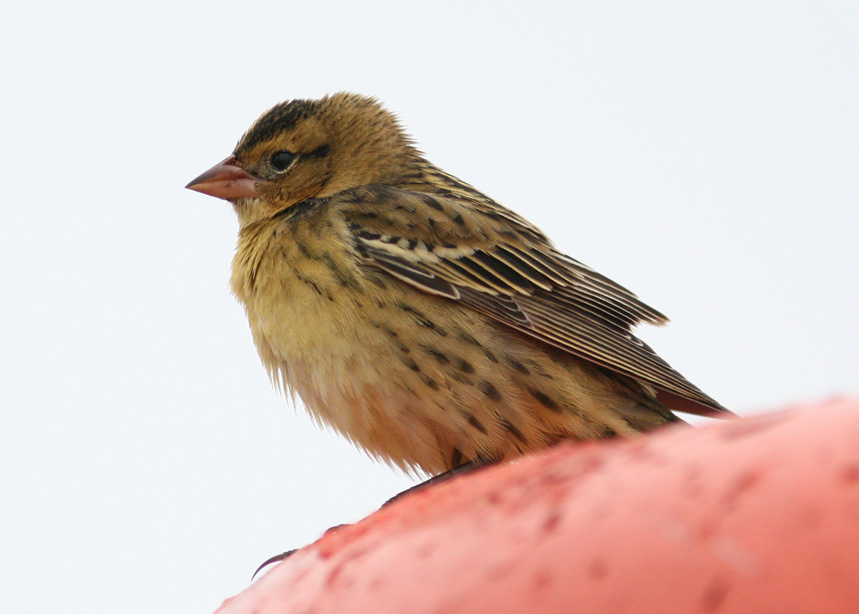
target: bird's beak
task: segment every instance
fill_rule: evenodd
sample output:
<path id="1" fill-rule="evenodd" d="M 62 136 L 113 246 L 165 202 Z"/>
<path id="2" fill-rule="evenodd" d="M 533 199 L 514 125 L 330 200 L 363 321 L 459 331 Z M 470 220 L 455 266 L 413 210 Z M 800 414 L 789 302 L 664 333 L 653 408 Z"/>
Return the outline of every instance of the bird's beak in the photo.
<path id="1" fill-rule="evenodd" d="M 235 157 L 231 156 L 198 176 L 184 187 L 211 196 L 228 200 L 232 200 L 244 197 L 257 197 L 257 191 L 256 187 L 259 180 L 241 168 L 235 165 Z"/>

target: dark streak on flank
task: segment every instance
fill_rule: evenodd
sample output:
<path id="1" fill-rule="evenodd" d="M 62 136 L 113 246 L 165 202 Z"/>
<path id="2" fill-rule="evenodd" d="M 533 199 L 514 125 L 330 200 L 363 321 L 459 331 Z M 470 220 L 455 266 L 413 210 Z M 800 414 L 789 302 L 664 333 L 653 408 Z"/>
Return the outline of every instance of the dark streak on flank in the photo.
<path id="1" fill-rule="evenodd" d="M 398 350 L 404 354 L 409 354 L 410 350 L 398 337 L 398 333 L 391 328 L 372 320 L 370 322 L 373 327 L 383 332 L 390 337 L 393 344 Z M 406 363 L 411 368 L 412 368 L 410 364 Z"/>
<path id="2" fill-rule="evenodd" d="M 462 330 L 457 330 L 457 335 L 458 333 L 459 338 L 468 343 L 477 347 L 481 347 L 481 344 L 473 336 L 466 332 Z"/>
<path id="3" fill-rule="evenodd" d="M 501 417 L 501 423 L 504 429 L 511 433 L 512 436 L 518 440 L 523 443 L 527 443 L 526 439 L 521 431 L 514 425 L 507 420 Z"/>
<path id="4" fill-rule="evenodd" d="M 489 350 L 485 348 L 481 348 L 484 354 L 490 361 L 494 363 L 498 363 L 499 362 L 496 356 Z"/>
<path id="5" fill-rule="evenodd" d="M 318 286 L 315 282 L 296 272 L 296 278 L 310 286 L 315 290 L 317 294 L 321 296 L 322 292 Z"/>
<path id="6" fill-rule="evenodd" d="M 470 425 L 483 434 L 488 434 L 488 431 L 484 425 L 472 414 L 467 412 L 463 412 L 463 415 L 467 420 Z"/>
<path id="7" fill-rule="evenodd" d="M 393 339 L 393 342 L 395 346 L 398 350 L 404 354 L 409 354 L 410 352 L 409 348 L 401 341 L 398 339 Z"/>
<path id="8" fill-rule="evenodd" d="M 462 452 L 458 448 L 454 447 L 451 455 L 450 462 L 450 467 L 455 468 L 462 464 L 463 458 Z"/>
<path id="9" fill-rule="evenodd" d="M 531 370 L 541 377 L 549 380 L 554 382 L 554 377 L 547 371 L 538 363 L 532 360 L 527 360 L 528 364 Z"/>
<path id="10" fill-rule="evenodd" d="M 309 259 L 314 259 L 314 256 L 310 252 L 305 244 L 301 241 L 293 240 L 294 243 L 301 254 L 305 257 Z"/>
<path id="11" fill-rule="evenodd" d="M 499 362 L 495 355 L 489 350 L 483 347 L 477 339 L 470 334 L 462 330 L 458 330 L 457 333 L 460 339 L 480 349 L 485 356 L 493 363 L 497 363 Z"/>
<path id="12" fill-rule="evenodd" d="M 363 291 L 355 279 L 350 274 L 348 277 L 334 261 L 329 253 L 325 252 L 319 260 L 328 268 L 341 286 L 348 288 L 357 292 Z"/>
<path id="13" fill-rule="evenodd" d="M 420 376 L 423 383 L 433 390 L 438 390 L 439 386 L 437 382 L 433 379 L 426 375 L 421 373 Z"/>
<path id="14" fill-rule="evenodd" d="M 552 399 L 544 393 L 533 388 L 527 388 L 529 394 L 542 405 L 549 410 L 557 413 L 561 412 L 561 407 Z"/>
<path id="15" fill-rule="evenodd" d="M 530 370 L 522 363 L 511 356 L 507 356 L 506 359 L 507 364 L 509 365 L 517 371 L 525 375 L 530 375 Z"/>
<path id="16" fill-rule="evenodd" d="M 475 369 L 472 364 L 460 357 L 454 357 L 453 364 L 460 370 L 465 373 L 474 373 Z"/>
<path id="17" fill-rule="evenodd" d="M 443 329 L 439 327 L 424 314 L 415 308 L 399 300 L 394 303 L 401 309 L 408 314 L 419 324 L 424 327 L 432 330 L 441 336 L 446 336 L 447 332 Z"/>
<path id="18" fill-rule="evenodd" d="M 465 226 L 465 221 L 461 214 L 462 213 L 457 212 L 452 218 L 455 223 L 460 226 Z"/>
<path id="19" fill-rule="evenodd" d="M 416 372 L 420 372 L 420 368 L 417 364 L 411 357 L 404 355 L 399 357 L 401 362 L 411 370 Z"/>
<path id="20" fill-rule="evenodd" d="M 435 347 L 424 345 L 420 345 L 421 350 L 422 350 L 441 364 L 448 364 L 450 361 L 446 355 Z"/>
<path id="21" fill-rule="evenodd" d="M 456 371 L 454 371 L 449 373 L 449 376 L 456 381 L 469 386 L 473 386 L 472 380 L 468 378 L 464 375 Z"/>
<path id="22" fill-rule="evenodd" d="M 483 393 L 490 399 L 497 402 L 501 400 L 501 394 L 494 385 L 490 382 L 486 380 L 481 380 L 478 385 L 479 390 Z"/>
<path id="23" fill-rule="evenodd" d="M 387 289 L 387 286 L 384 281 L 379 275 L 374 274 L 370 274 L 365 276 L 367 280 L 374 284 L 382 289 Z"/>

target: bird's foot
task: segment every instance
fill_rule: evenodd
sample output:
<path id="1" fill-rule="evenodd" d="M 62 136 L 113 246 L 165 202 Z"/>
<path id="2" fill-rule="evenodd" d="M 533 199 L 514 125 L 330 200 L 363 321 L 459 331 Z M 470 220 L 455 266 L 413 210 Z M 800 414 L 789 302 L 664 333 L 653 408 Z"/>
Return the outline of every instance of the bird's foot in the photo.
<path id="1" fill-rule="evenodd" d="M 293 555 L 299 549 L 292 549 L 270 557 L 259 566 L 254 573 L 251 580 L 253 581 L 259 573 L 262 570 L 269 565 L 283 561 Z M 324 535 L 348 525 L 346 524 L 340 524 L 329 528 L 325 531 Z"/>
<path id="2" fill-rule="evenodd" d="M 489 465 L 490 463 L 470 461 L 432 477 L 420 483 L 405 490 L 386 501 L 382 506 L 383 508 L 406 495 L 419 491 L 436 484 L 447 481 L 455 477 L 476 471 Z"/>
<path id="3" fill-rule="evenodd" d="M 388 500 L 381 507 L 383 508 L 406 495 L 419 491 L 436 484 L 447 481 L 455 477 L 476 471 L 487 466 L 492 463 L 480 463 L 471 461 L 458 466 L 428 479 L 399 493 Z M 293 549 L 272 556 L 267 559 L 257 568 L 252 577 L 252 581 L 265 568 L 270 565 L 280 562 L 288 558 L 295 553 L 298 549 Z M 336 530 L 347 525 L 341 524 L 332 527 L 326 530 L 325 534 Z"/>

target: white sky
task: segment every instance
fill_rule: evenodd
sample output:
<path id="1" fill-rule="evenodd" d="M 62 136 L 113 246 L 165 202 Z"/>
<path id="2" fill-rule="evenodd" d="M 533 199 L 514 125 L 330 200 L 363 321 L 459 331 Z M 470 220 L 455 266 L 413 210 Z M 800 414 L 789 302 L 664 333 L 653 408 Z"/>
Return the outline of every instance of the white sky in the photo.
<path id="1" fill-rule="evenodd" d="M 274 553 L 311 542 L 329 526 L 358 519 L 412 482 L 315 427 L 270 388 L 255 352 L 242 310 L 228 292 L 228 272 L 237 226 L 228 204 L 181 189 L 184 183 L 227 155 L 256 115 L 280 100 L 347 90 L 376 95 L 401 117 L 430 159 L 545 228 L 561 249 L 624 284 L 674 319 L 670 328 L 642 334 L 664 357 L 712 396 L 741 413 L 859 390 L 857 307 L 859 300 L 859 5 L 855 2 L 691 2 L 549 3 L 374 2 L 176 3 L 175 2 L 8 3 L 0 27 L 2 97 L 0 162 L 5 178 L 0 243 L 0 612 L 208 612 L 246 585 L 256 565 Z"/>

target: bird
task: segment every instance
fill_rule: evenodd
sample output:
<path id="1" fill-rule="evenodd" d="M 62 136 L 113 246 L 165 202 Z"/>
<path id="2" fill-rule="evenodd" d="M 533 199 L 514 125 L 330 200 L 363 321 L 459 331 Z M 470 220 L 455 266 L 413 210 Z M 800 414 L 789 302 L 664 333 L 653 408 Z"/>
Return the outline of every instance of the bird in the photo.
<path id="1" fill-rule="evenodd" d="M 404 471 L 434 476 L 465 466 L 485 466 L 568 441 L 586 441 L 629 436 L 684 422 L 674 411 L 724 418 L 732 413 L 685 378 L 632 333 L 638 324 L 663 325 L 668 319 L 625 288 L 559 250 L 539 228 L 474 187 L 429 162 L 395 116 L 373 97 L 341 91 L 318 99 L 293 99 L 274 105 L 253 123 L 227 158 L 191 181 L 186 188 L 231 202 L 240 226 L 230 279 L 231 289 L 245 309 L 258 353 L 275 387 L 300 398 L 315 422 L 329 426 L 370 455 Z"/>

